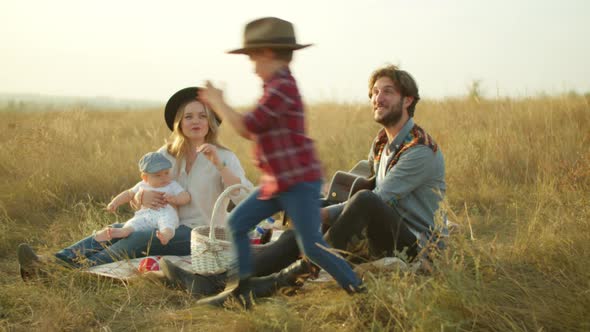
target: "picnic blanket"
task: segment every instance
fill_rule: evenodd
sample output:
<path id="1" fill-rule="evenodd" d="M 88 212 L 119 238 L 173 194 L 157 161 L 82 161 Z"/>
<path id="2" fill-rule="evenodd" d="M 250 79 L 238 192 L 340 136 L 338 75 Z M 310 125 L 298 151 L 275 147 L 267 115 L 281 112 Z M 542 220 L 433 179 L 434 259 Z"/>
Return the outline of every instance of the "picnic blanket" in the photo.
<path id="1" fill-rule="evenodd" d="M 111 263 L 99 265 L 88 268 L 85 272 L 105 277 L 126 281 L 142 274 L 139 271 L 139 264 L 145 257 L 132 259 L 119 261 Z M 394 257 L 384 257 L 384 258 L 374 261 L 358 265 L 354 271 L 362 275 L 367 272 L 385 272 L 395 270 L 415 270 L 419 267 L 419 263 L 410 265 Z M 191 261 L 191 256 L 147 256 L 155 259 L 164 258 L 182 268 L 188 271 L 193 271 Z M 328 282 L 334 279 L 326 272 L 322 269 L 318 277 L 309 281 L 316 282 Z"/>
<path id="2" fill-rule="evenodd" d="M 111 263 L 99 265 L 88 268 L 85 272 L 101 276 L 125 281 L 140 275 L 139 268 L 139 263 L 147 257 L 142 257 L 133 259 L 123 260 Z M 165 258 L 169 261 L 188 271 L 192 271 L 191 256 L 146 256 L 159 260 L 159 258 Z"/>
<path id="3" fill-rule="evenodd" d="M 111 278 L 122 280 L 127 280 L 138 276 L 142 273 L 139 270 L 140 262 L 144 259 L 150 257 L 157 261 L 161 258 L 165 258 L 169 261 L 190 272 L 195 272 L 192 265 L 191 256 L 182 256 L 167 255 L 163 256 L 150 256 L 138 258 L 123 260 L 111 263 L 93 266 L 85 270 L 85 272 Z M 283 232 L 283 230 L 278 229 L 274 229 L 273 234 L 271 238 L 271 242 L 276 241 Z"/>

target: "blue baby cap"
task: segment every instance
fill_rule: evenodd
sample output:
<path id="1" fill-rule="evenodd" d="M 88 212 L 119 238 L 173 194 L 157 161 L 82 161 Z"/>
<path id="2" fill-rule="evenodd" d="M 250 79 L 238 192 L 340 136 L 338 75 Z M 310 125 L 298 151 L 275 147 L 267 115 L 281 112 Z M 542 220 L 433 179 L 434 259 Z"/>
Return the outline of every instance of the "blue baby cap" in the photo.
<path id="1" fill-rule="evenodd" d="M 158 152 L 149 152 L 142 157 L 138 163 L 140 171 L 146 173 L 152 174 L 163 170 L 172 168 L 172 163 L 162 154 Z"/>

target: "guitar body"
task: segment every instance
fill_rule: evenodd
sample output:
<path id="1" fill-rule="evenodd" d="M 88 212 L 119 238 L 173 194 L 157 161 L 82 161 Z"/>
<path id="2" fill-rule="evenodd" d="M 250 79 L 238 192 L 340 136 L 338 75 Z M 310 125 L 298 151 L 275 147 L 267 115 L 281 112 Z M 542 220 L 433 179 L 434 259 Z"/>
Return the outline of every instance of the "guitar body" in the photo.
<path id="1" fill-rule="evenodd" d="M 368 161 L 364 160 L 358 163 L 349 172 L 337 171 L 333 177 L 330 184 L 328 194 L 326 201 L 330 204 L 338 203 L 346 201 L 353 195 L 360 190 L 365 189 L 372 190 L 375 186 L 375 176 L 371 176 L 371 173 Z"/>

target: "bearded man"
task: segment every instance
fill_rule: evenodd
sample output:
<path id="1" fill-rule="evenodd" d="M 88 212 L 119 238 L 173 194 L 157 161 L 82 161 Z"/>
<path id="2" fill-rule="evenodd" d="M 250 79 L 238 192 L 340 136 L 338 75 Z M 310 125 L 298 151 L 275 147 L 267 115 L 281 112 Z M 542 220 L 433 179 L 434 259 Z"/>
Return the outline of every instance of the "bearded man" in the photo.
<path id="1" fill-rule="evenodd" d="M 410 74 L 392 65 L 374 70 L 369 80 L 369 95 L 373 111 L 374 120 L 382 126 L 371 146 L 368 158 L 372 173 L 375 177 L 375 188 L 371 190 L 362 190 L 354 194 L 347 202 L 327 207 L 322 210 L 323 222 L 330 227 L 324 238 L 336 248 L 348 250 L 353 239 L 363 232 L 368 243 L 369 256 L 373 258 L 388 256 L 405 251 L 405 258 L 412 261 L 428 243 L 438 242 L 439 238 L 447 234 L 445 213 L 440 212 L 440 218 L 435 217 L 446 190 L 444 160 L 440 148 L 430 136 L 414 122 L 413 118 L 416 105 L 420 99 L 416 82 Z"/>

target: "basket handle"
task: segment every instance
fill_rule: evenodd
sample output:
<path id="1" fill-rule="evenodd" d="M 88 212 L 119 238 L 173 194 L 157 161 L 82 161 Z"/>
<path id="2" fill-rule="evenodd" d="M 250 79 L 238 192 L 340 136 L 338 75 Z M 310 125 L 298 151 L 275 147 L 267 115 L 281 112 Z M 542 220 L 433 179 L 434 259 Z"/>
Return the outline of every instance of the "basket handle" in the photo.
<path id="1" fill-rule="evenodd" d="M 232 191 L 239 189 L 245 190 L 246 194 L 250 192 L 251 188 L 245 185 L 240 183 L 241 184 L 235 184 L 228 187 L 220 194 L 215 203 L 212 215 L 210 222 L 209 240 L 215 240 L 215 222 L 221 215 L 224 219 L 227 214 L 227 207 L 230 200 L 229 194 L 230 195 Z"/>

